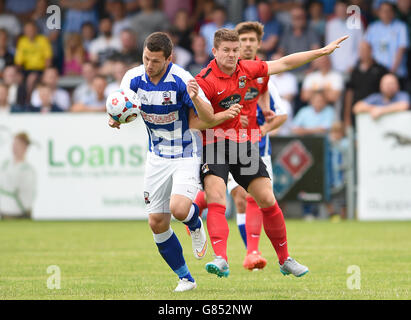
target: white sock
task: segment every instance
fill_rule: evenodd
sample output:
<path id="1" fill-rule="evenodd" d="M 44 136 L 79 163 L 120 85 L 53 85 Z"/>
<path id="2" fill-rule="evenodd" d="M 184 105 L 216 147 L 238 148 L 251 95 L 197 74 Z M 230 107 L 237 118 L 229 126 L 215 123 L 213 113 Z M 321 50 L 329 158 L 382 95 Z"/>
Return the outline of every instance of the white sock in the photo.
<path id="1" fill-rule="evenodd" d="M 237 213 L 236 217 L 237 223 L 237 225 L 244 225 L 246 222 L 246 214 L 244 213 Z"/>

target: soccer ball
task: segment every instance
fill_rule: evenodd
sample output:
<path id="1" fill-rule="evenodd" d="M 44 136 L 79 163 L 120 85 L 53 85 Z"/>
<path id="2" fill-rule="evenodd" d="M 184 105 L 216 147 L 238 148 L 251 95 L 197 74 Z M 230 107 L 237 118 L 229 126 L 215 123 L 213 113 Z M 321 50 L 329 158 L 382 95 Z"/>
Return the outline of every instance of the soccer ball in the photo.
<path id="1" fill-rule="evenodd" d="M 120 89 L 113 92 L 107 97 L 106 104 L 106 108 L 107 112 L 112 118 L 120 123 L 128 123 L 136 119 L 140 113 L 141 104 L 139 102 L 134 91 L 130 90 L 126 91 Z"/>

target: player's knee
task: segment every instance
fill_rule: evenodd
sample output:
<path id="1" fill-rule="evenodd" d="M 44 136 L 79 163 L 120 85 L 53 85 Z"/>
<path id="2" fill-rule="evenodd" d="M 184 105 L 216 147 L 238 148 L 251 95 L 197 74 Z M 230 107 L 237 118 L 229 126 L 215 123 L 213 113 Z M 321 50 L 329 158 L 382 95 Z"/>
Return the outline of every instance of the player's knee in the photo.
<path id="1" fill-rule="evenodd" d="M 189 211 L 184 205 L 177 203 L 173 203 L 175 204 L 170 205 L 170 210 L 172 214 L 177 220 L 182 221 L 186 218 Z"/>
<path id="2" fill-rule="evenodd" d="M 273 206 L 275 203 L 275 198 L 273 192 L 263 191 L 259 193 L 255 200 L 260 208 L 267 208 Z"/>
<path id="3" fill-rule="evenodd" d="M 169 226 L 168 220 L 164 219 L 165 218 L 158 215 L 151 215 L 150 213 L 149 217 L 148 222 L 151 229 L 154 233 L 158 234 L 164 232 L 168 230 Z"/>
<path id="4" fill-rule="evenodd" d="M 223 191 L 216 189 L 209 188 L 206 192 L 207 198 L 207 203 L 217 203 L 225 205 L 226 197 L 225 190 Z"/>
<path id="5" fill-rule="evenodd" d="M 236 206 L 237 212 L 244 213 L 246 210 L 247 202 L 246 198 L 247 194 L 245 190 L 243 188 L 237 187 L 237 188 L 233 190 L 231 194 L 232 194 L 235 206 Z"/>

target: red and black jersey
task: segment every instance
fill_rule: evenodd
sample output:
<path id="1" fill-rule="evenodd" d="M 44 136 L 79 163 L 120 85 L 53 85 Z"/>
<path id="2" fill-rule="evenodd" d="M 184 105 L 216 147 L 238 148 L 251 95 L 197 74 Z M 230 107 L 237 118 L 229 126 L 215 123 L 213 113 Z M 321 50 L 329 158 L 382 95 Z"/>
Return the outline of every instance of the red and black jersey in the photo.
<path id="1" fill-rule="evenodd" d="M 259 60 L 239 60 L 235 71 L 231 76 L 221 71 L 218 66 L 215 59 L 195 77 L 198 83 L 211 103 L 215 113 L 222 112 L 227 109 L 232 105 L 237 103 L 243 105 L 243 109 L 247 114 L 253 112 L 256 114 L 258 95 L 254 90 L 261 90 L 256 85 L 258 78 L 267 77 L 268 67 L 266 62 Z M 247 130 L 242 129 L 240 121 L 240 115 L 235 118 L 228 120 L 214 127 L 214 137 L 207 139 L 206 132 L 203 132 L 203 144 L 212 143 L 219 140 L 226 139 L 242 142 L 250 140 Z"/>

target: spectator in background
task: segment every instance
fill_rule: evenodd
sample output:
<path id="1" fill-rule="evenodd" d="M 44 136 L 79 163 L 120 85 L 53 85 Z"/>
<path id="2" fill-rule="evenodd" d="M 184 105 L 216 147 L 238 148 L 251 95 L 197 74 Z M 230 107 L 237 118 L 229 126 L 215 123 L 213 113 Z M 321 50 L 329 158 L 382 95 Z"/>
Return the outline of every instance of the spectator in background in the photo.
<path id="1" fill-rule="evenodd" d="M 106 101 L 107 95 L 106 97 L 105 90 L 107 85 L 107 81 L 105 77 L 98 74 L 92 81 L 92 94 L 89 96 L 83 97 L 81 101 L 72 105 L 71 110 L 73 112 L 106 112 Z"/>
<path id="2" fill-rule="evenodd" d="M 323 93 L 327 104 L 335 105 L 340 99 L 342 93 L 344 89 L 344 80 L 342 74 L 332 69 L 330 59 L 328 55 L 326 55 L 319 58 L 312 62 L 312 65 L 315 71 L 312 72 L 306 75 L 303 81 L 301 93 L 301 100 L 305 102 L 310 100 L 312 96 L 316 91 L 321 90 Z"/>
<path id="3" fill-rule="evenodd" d="M 9 37 L 8 42 L 9 40 L 8 45 L 15 47 L 14 46 L 15 41 L 20 34 L 22 29 L 19 21 L 15 15 L 8 13 L 5 12 L 4 7 L 4 1 L 0 1 L 0 29 L 4 29 L 7 30 Z"/>
<path id="4" fill-rule="evenodd" d="M 11 106 L 8 100 L 8 86 L 4 83 L 0 82 L 0 116 L 4 114 L 6 114 L 10 113 L 11 109 Z"/>
<path id="5" fill-rule="evenodd" d="M 59 75 L 58 70 L 54 67 L 48 67 L 44 72 L 41 78 L 41 82 L 45 85 L 49 87 L 52 93 L 52 103 L 54 103 L 61 109 L 65 111 L 69 109 L 71 104 L 70 99 L 69 93 L 64 89 L 58 87 Z M 39 91 L 38 89 L 35 89 L 32 94 L 30 103 L 32 107 L 39 108 L 42 106 L 42 102 L 40 98 Z"/>
<path id="6" fill-rule="evenodd" d="M 399 81 L 393 73 L 388 73 L 381 78 L 380 85 L 380 93 L 374 93 L 356 103 L 353 108 L 354 114 L 369 113 L 373 119 L 377 119 L 386 114 L 397 112 L 405 111 L 409 109 L 410 101 L 408 92 L 400 91 Z"/>
<path id="7" fill-rule="evenodd" d="M 411 42 L 411 0 L 397 0 L 396 15 L 398 19 L 406 24 L 407 28 L 408 40 L 408 44 L 410 44 Z M 410 71 L 411 69 L 411 49 L 410 45 L 409 45 L 406 52 L 407 60 L 406 64 L 407 66 L 407 70 Z M 407 85 L 407 91 L 411 93 L 411 84 L 409 79 L 408 78 Z"/>
<path id="8" fill-rule="evenodd" d="M 3 79 L 4 83 L 8 88 L 8 103 L 12 106 L 17 105 L 21 107 L 25 106 L 28 103 L 27 98 L 27 93 L 26 88 L 23 83 L 23 76 L 15 65 L 10 65 L 5 68 L 3 74 Z"/>
<path id="9" fill-rule="evenodd" d="M 119 59 L 130 65 L 135 64 L 141 65 L 142 61 L 142 51 L 138 50 L 136 33 L 130 29 L 125 29 L 120 33 L 120 38 L 122 46 L 122 50 L 118 54 L 118 59 Z"/>
<path id="10" fill-rule="evenodd" d="M 212 51 L 214 38 L 214 34 L 218 29 L 223 28 L 233 29 L 236 27 L 231 23 L 227 21 L 227 14 L 226 9 L 222 6 L 217 6 L 213 9 L 212 18 L 212 22 L 203 25 L 200 29 L 199 33 L 205 38 L 207 46 L 207 51 L 209 55 L 212 55 Z"/>
<path id="11" fill-rule="evenodd" d="M 264 33 L 260 47 L 260 51 L 264 52 L 269 57 L 274 51 L 279 41 L 280 35 L 280 25 L 274 17 L 271 5 L 264 1 L 258 3 L 257 7 L 258 15 L 258 21 L 264 25 Z"/>
<path id="12" fill-rule="evenodd" d="M 142 52 L 145 39 L 152 33 L 154 32 L 167 30 L 169 27 L 169 22 L 165 14 L 160 10 L 156 8 L 153 0 L 140 0 L 140 6 L 141 10 L 137 14 L 131 18 L 131 28 L 137 32 L 137 41 L 138 49 Z"/>
<path id="13" fill-rule="evenodd" d="M 344 128 L 351 127 L 351 126 L 355 128 L 356 123 L 355 120 L 355 115 L 352 108 L 358 102 L 371 94 L 379 91 L 379 86 L 382 76 L 389 71 L 383 66 L 377 63 L 373 58 L 371 46 L 366 42 L 362 41 L 359 47 L 359 60 L 351 74 L 346 86 L 344 105 Z"/>
<path id="14" fill-rule="evenodd" d="M 179 39 L 177 30 L 175 28 L 171 28 L 166 32 L 169 36 L 173 43 L 172 62 L 175 63 L 185 69 L 192 59 L 193 56 L 192 56 L 191 52 L 180 46 L 178 42 Z"/>
<path id="15" fill-rule="evenodd" d="M 97 65 L 91 62 L 85 62 L 82 67 L 82 76 L 83 82 L 80 84 L 74 89 L 72 97 L 73 97 L 73 103 L 77 103 L 81 101 L 84 101 L 88 96 L 92 95 L 93 90 L 92 87 L 92 82 L 95 77 L 97 74 L 98 67 L 97 69 Z"/>
<path id="16" fill-rule="evenodd" d="M 53 60 L 52 64 L 55 66 L 61 66 L 63 63 L 63 51 L 60 36 L 60 30 L 56 29 L 51 29 L 47 26 L 47 22 L 50 16 L 47 12 L 48 2 L 47 0 L 38 0 L 34 11 L 31 16 L 31 20 L 36 21 L 38 27 L 39 33 L 47 37 L 49 41 L 52 48 L 53 54 Z"/>
<path id="17" fill-rule="evenodd" d="M 105 91 L 105 95 L 107 96 L 114 91 L 120 89 L 120 87 L 121 81 L 123 77 L 128 70 L 129 69 L 127 64 L 120 60 L 115 62 L 114 61 L 112 73 L 110 76 L 114 79 L 114 81 L 109 83 L 106 88 Z"/>
<path id="18" fill-rule="evenodd" d="M 335 112 L 333 107 L 327 104 L 327 100 L 323 91 L 315 91 L 311 96 L 309 105 L 301 108 L 295 116 L 293 122 L 293 126 L 292 133 L 299 135 L 324 134 L 328 132 L 335 120 Z"/>
<path id="19" fill-rule="evenodd" d="M 81 28 L 85 22 L 91 22 L 96 29 L 98 25 L 98 19 L 97 10 L 96 6 L 97 0 L 60 0 L 58 5 L 65 9 L 65 18 L 63 28 L 65 33 L 81 33 Z"/>
<path id="20" fill-rule="evenodd" d="M 116 0 L 114 1 L 106 2 L 106 13 L 111 15 L 111 16 L 113 20 L 112 32 L 114 37 L 119 37 L 122 30 L 131 28 L 131 22 L 130 17 L 127 17 L 126 12 L 126 4 L 121 0 Z"/>
<path id="21" fill-rule="evenodd" d="M 182 11 L 187 13 L 187 15 L 193 11 L 192 4 L 193 2 L 190 0 L 165 0 L 167 1 L 162 1 L 162 10 L 165 14 L 169 22 L 175 21 L 178 12 Z"/>
<path id="22" fill-rule="evenodd" d="M 28 72 L 33 71 L 43 71 L 47 67 L 51 65 L 52 53 L 52 49 L 49 41 L 47 37 L 38 33 L 38 28 L 36 22 L 30 21 L 24 24 L 24 34 L 19 39 L 17 45 L 15 57 L 15 64 L 21 67 L 24 71 Z"/>
<path id="23" fill-rule="evenodd" d="M 82 69 L 82 65 L 86 60 L 86 53 L 82 44 L 82 39 L 80 34 L 73 33 L 66 36 L 66 43 L 64 47 L 64 58 L 63 71 L 63 75 L 81 75 Z"/>
<path id="24" fill-rule="evenodd" d="M 281 97 L 286 100 L 293 105 L 295 98 L 298 93 L 298 81 L 296 77 L 293 73 L 289 72 L 283 72 L 283 73 L 272 75 L 270 77 L 270 81 L 273 81 L 276 86 Z M 276 60 L 281 58 L 283 56 L 279 53 L 277 53 L 272 56 L 272 60 Z"/>
<path id="25" fill-rule="evenodd" d="M 175 28 L 176 34 L 178 38 L 178 42 L 181 47 L 191 52 L 192 52 L 191 44 L 191 40 L 192 30 L 190 23 L 189 14 L 187 10 L 181 9 L 180 10 L 179 9 L 175 15 L 175 17 L 173 27 Z"/>
<path id="26" fill-rule="evenodd" d="M 349 144 L 349 140 L 344 136 L 344 127 L 342 122 L 334 122 L 331 128 L 328 136 L 330 144 L 328 161 L 330 162 L 326 165 L 329 171 L 329 181 L 331 198 L 329 203 L 326 203 L 328 214 L 333 222 L 337 222 L 342 218 L 346 218 L 346 184 L 345 171 L 347 168 Z"/>
<path id="27" fill-rule="evenodd" d="M 194 25 L 194 32 L 198 34 L 202 26 L 208 23 L 212 22 L 212 18 L 214 9 L 216 5 L 215 1 L 213 0 L 202 0 L 204 1 L 197 2 L 194 13 L 191 17 L 190 21 L 190 25 Z"/>
<path id="28" fill-rule="evenodd" d="M 319 1 L 312 1 L 309 5 L 308 9 L 309 15 L 309 22 L 308 26 L 317 33 L 320 38 L 320 40 L 322 43 L 324 42 L 326 25 L 326 20 L 324 14 L 324 10 L 323 3 Z"/>
<path id="29" fill-rule="evenodd" d="M 330 56 L 332 68 L 337 71 L 348 74 L 352 71 L 358 59 L 359 46 L 363 36 L 363 27 L 360 19 L 360 28 L 356 29 L 350 26 L 347 26 L 347 2 L 343 0 L 338 0 L 335 6 L 335 16 L 327 22 L 325 38 L 326 44 L 328 42 L 346 35 L 350 35 L 346 43 L 342 44 L 339 51 Z"/>
<path id="30" fill-rule="evenodd" d="M 405 24 L 395 18 L 394 11 L 394 5 L 388 2 L 383 2 L 378 9 L 378 16 L 380 20 L 370 24 L 365 35 L 365 39 L 371 46 L 375 60 L 397 75 L 401 79 L 401 85 L 407 76 L 406 59 L 406 51 L 409 45 L 408 40 L 407 28 Z"/>
<path id="31" fill-rule="evenodd" d="M 3 191 L 0 195 L 0 215 L 2 219 L 9 218 L 30 218 L 36 187 L 36 176 L 34 168 L 31 165 L 26 159 L 26 154 L 31 143 L 27 133 L 20 132 L 14 136 L 12 147 L 12 156 L 4 161 L 0 166 L 0 189 Z"/>
<path id="32" fill-rule="evenodd" d="M 21 21 L 25 21 L 29 20 L 31 16 L 35 9 L 37 0 L 26 0 L 22 1 L 10 0 L 5 0 L 5 10 L 11 14 L 15 16 Z"/>
<path id="33" fill-rule="evenodd" d="M 0 29 L 0 77 L 2 77 L 3 70 L 4 70 L 6 66 L 12 65 L 14 62 L 14 57 L 12 53 L 10 52 L 8 44 L 8 34 L 6 29 Z"/>
<path id="34" fill-rule="evenodd" d="M 96 35 L 96 30 L 93 24 L 89 22 L 85 22 L 81 27 L 81 35 L 83 42 L 83 46 L 86 52 L 87 56 L 89 56 L 90 45 L 93 40 L 95 39 Z"/>
<path id="35" fill-rule="evenodd" d="M 298 6 L 292 9 L 291 12 L 292 25 L 291 28 L 287 28 L 284 32 L 281 37 L 279 46 L 279 50 L 282 55 L 287 55 L 298 52 L 311 50 L 320 48 L 320 41 L 319 37 L 316 32 L 311 29 L 307 27 L 306 12 L 302 7 Z M 307 71 L 311 65 L 307 64 L 291 71 L 295 74 L 300 74 Z"/>
<path id="36" fill-rule="evenodd" d="M 37 106 L 31 106 L 33 105 L 28 106 L 27 111 L 30 112 L 38 112 L 44 114 L 44 113 L 57 112 L 63 112 L 64 110 L 59 107 L 54 101 L 53 103 L 53 88 L 43 83 L 40 83 L 36 88 L 36 92 L 38 92 L 38 97 L 40 104 Z"/>
<path id="37" fill-rule="evenodd" d="M 193 77 L 197 75 L 203 68 L 205 68 L 212 59 L 212 58 L 208 53 L 206 49 L 206 42 L 204 38 L 200 35 L 194 35 L 192 41 L 192 46 L 191 46 L 193 54 L 192 60 L 191 60 L 186 69 L 193 75 Z"/>
<path id="38" fill-rule="evenodd" d="M 123 4 L 124 3 L 126 15 L 129 17 L 133 16 L 136 12 L 137 13 L 140 8 L 140 0 L 122 0 Z M 106 12 L 111 12 L 112 10 L 111 3 L 119 0 L 107 0 L 106 3 Z"/>
<path id="39" fill-rule="evenodd" d="M 104 64 L 105 61 L 117 51 L 121 51 L 122 47 L 121 41 L 118 37 L 114 37 L 112 33 L 112 21 L 110 17 L 106 16 L 101 19 L 99 23 L 99 36 L 95 39 L 91 41 L 89 49 L 89 55 L 90 60 L 100 65 Z"/>

